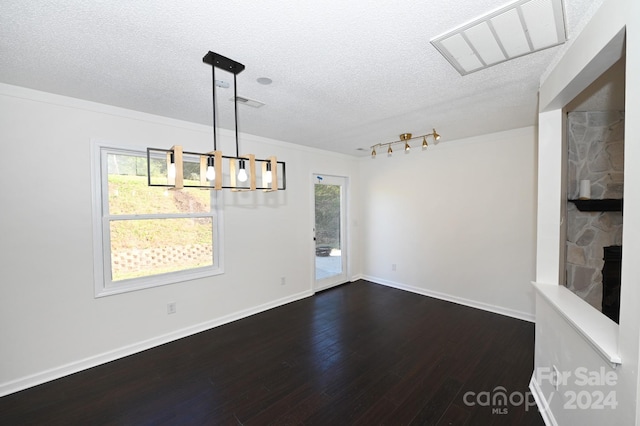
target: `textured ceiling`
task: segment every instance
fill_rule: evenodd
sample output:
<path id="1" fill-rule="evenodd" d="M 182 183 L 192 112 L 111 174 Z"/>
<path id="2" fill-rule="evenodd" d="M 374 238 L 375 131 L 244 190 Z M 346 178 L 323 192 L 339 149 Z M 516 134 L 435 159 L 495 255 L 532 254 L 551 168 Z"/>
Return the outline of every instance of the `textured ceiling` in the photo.
<path id="1" fill-rule="evenodd" d="M 211 125 L 211 67 L 201 61 L 209 49 L 246 65 L 245 71 L 238 75 L 238 95 L 266 103 L 262 108 L 239 107 L 239 131 L 353 155 L 368 155 L 369 145 L 397 140 L 400 133 L 424 134 L 435 127 L 444 141 L 536 124 L 537 114 L 537 90 L 540 78 L 562 46 L 551 48 L 462 77 L 429 42 L 432 38 L 509 2 L 501 0 L 411 0 L 403 2 L 384 0 L 347 2 L 343 0 L 297 1 L 268 0 L 251 2 L 198 0 L 190 1 L 71 0 L 49 1 L 2 0 L 0 7 L 0 82 L 204 124 Z M 602 0 L 564 0 L 568 38 L 574 37 L 582 22 Z M 232 88 L 219 90 L 218 109 L 223 127 L 232 127 Z M 273 79 L 272 85 L 261 85 L 255 81 L 261 76 Z M 227 73 L 221 73 L 217 78 L 232 81 Z"/>

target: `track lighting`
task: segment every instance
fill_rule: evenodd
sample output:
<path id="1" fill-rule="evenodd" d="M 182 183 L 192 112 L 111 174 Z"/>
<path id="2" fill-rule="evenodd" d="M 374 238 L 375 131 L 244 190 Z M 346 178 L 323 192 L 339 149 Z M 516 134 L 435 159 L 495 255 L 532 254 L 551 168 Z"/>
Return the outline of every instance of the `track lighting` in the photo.
<path id="1" fill-rule="evenodd" d="M 410 140 L 415 139 L 422 138 L 422 148 L 424 149 L 428 147 L 427 137 L 433 137 L 435 145 L 440 140 L 440 136 L 434 128 L 432 133 L 431 133 L 414 137 L 411 133 L 403 133 L 399 135 L 400 139 L 396 141 L 384 143 L 379 143 L 371 146 L 372 151 L 370 156 L 375 159 L 376 153 L 376 148 L 379 147 L 388 146 L 387 152 L 388 156 L 391 156 L 393 151 L 392 145 L 402 143 L 404 144 L 404 150 L 406 153 L 410 152 L 411 147 L 409 143 Z"/>

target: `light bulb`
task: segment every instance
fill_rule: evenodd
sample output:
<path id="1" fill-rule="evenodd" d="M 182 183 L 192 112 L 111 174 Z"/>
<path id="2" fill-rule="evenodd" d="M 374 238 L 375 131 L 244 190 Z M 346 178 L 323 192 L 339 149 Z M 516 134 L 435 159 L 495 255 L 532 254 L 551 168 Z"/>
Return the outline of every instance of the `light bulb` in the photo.
<path id="1" fill-rule="evenodd" d="M 214 181 L 216 176 L 215 167 L 214 169 L 213 160 L 212 156 L 207 158 L 208 165 L 206 173 L 206 179 L 210 181 Z"/>
<path id="2" fill-rule="evenodd" d="M 176 170 L 175 163 L 174 154 L 175 153 L 171 152 L 170 157 L 170 163 L 168 167 L 167 173 L 169 179 L 175 179 L 176 175 Z"/>
<path id="3" fill-rule="evenodd" d="M 271 184 L 273 179 L 272 172 L 272 167 L 270 162 L 267 162 L 266 164 L 266 168 L 264 176 L 264 182 L 267 184 Z"/>
<path id="4" fill-rule="evenodd" d="M 406 151 L 410 151 L 410 146 L 408 142 L 405 142 L 405 146 L 404 150 Z"/>
<path id="5" fill-rule="evenodd" d="M 245 169 L 245 161 L 240 159 L 239 163 L 239 167 L 240 167 L 237 177 L 240 182 L 246 182 L 248 178 L 248 175 Z"/>
<path id="6" fill-rule="evenodd" d="M 425 149 L 428 147 L 428 142 L 427 144 L 426 136 L 423 136 L 422 148 Z"/>
<path id="7" fill-rule="evenodd" d="M 215 168 L 212 166 L 208 166 L 207 168 L 206 175 L 206 179 L 210 181 L 216 180 L 215 179 L 216 175 Z"/>

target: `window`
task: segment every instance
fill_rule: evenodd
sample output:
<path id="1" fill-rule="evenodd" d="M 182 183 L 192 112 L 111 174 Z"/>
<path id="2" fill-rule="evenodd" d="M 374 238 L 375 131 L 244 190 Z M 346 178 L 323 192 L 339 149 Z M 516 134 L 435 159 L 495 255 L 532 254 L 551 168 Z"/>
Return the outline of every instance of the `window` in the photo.
<path id="1" fill-rule="evenodd" d="M 147 186 L 147 164 L 146 151 L 120 148 L 96 142 L 93 146 L 94 233 L 95 293 L 97 297 L 163 285 L 222 273 L 220 238 L 221 221 L 216 208 L 218 192 L 191 188 L 177 190 Z M 167 176 L 166 161 L 152 161 L 151 172 L 153 176 Z M 194 171 L 199 169 L 199 164 L 184 163 L 185 181 L 199 178 Z"/>

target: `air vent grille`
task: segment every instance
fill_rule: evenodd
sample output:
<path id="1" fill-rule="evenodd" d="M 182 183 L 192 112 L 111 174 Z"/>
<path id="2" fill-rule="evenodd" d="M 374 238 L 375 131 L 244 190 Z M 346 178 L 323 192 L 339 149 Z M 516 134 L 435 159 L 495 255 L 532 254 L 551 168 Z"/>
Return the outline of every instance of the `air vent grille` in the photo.
<path id="1" fill-rule="evenodd" d="M 565 17 L 563 0 L 519 0 L 430 40 L 432 44 L 456 69 L 462 76 L 515 58 L 564 43 L 566 39 Z"/>
<path id="2" fill-rule="evenodd" d="M 246 105 L 255 108 L 259 108 L 265 105 L 265 103 L 255 100 L 240 96 L 236 96 L 237 101 L 239 105 Z M 235 98 L 231 97 L 233 98 L 228 99 L 233 102 Z"/>

